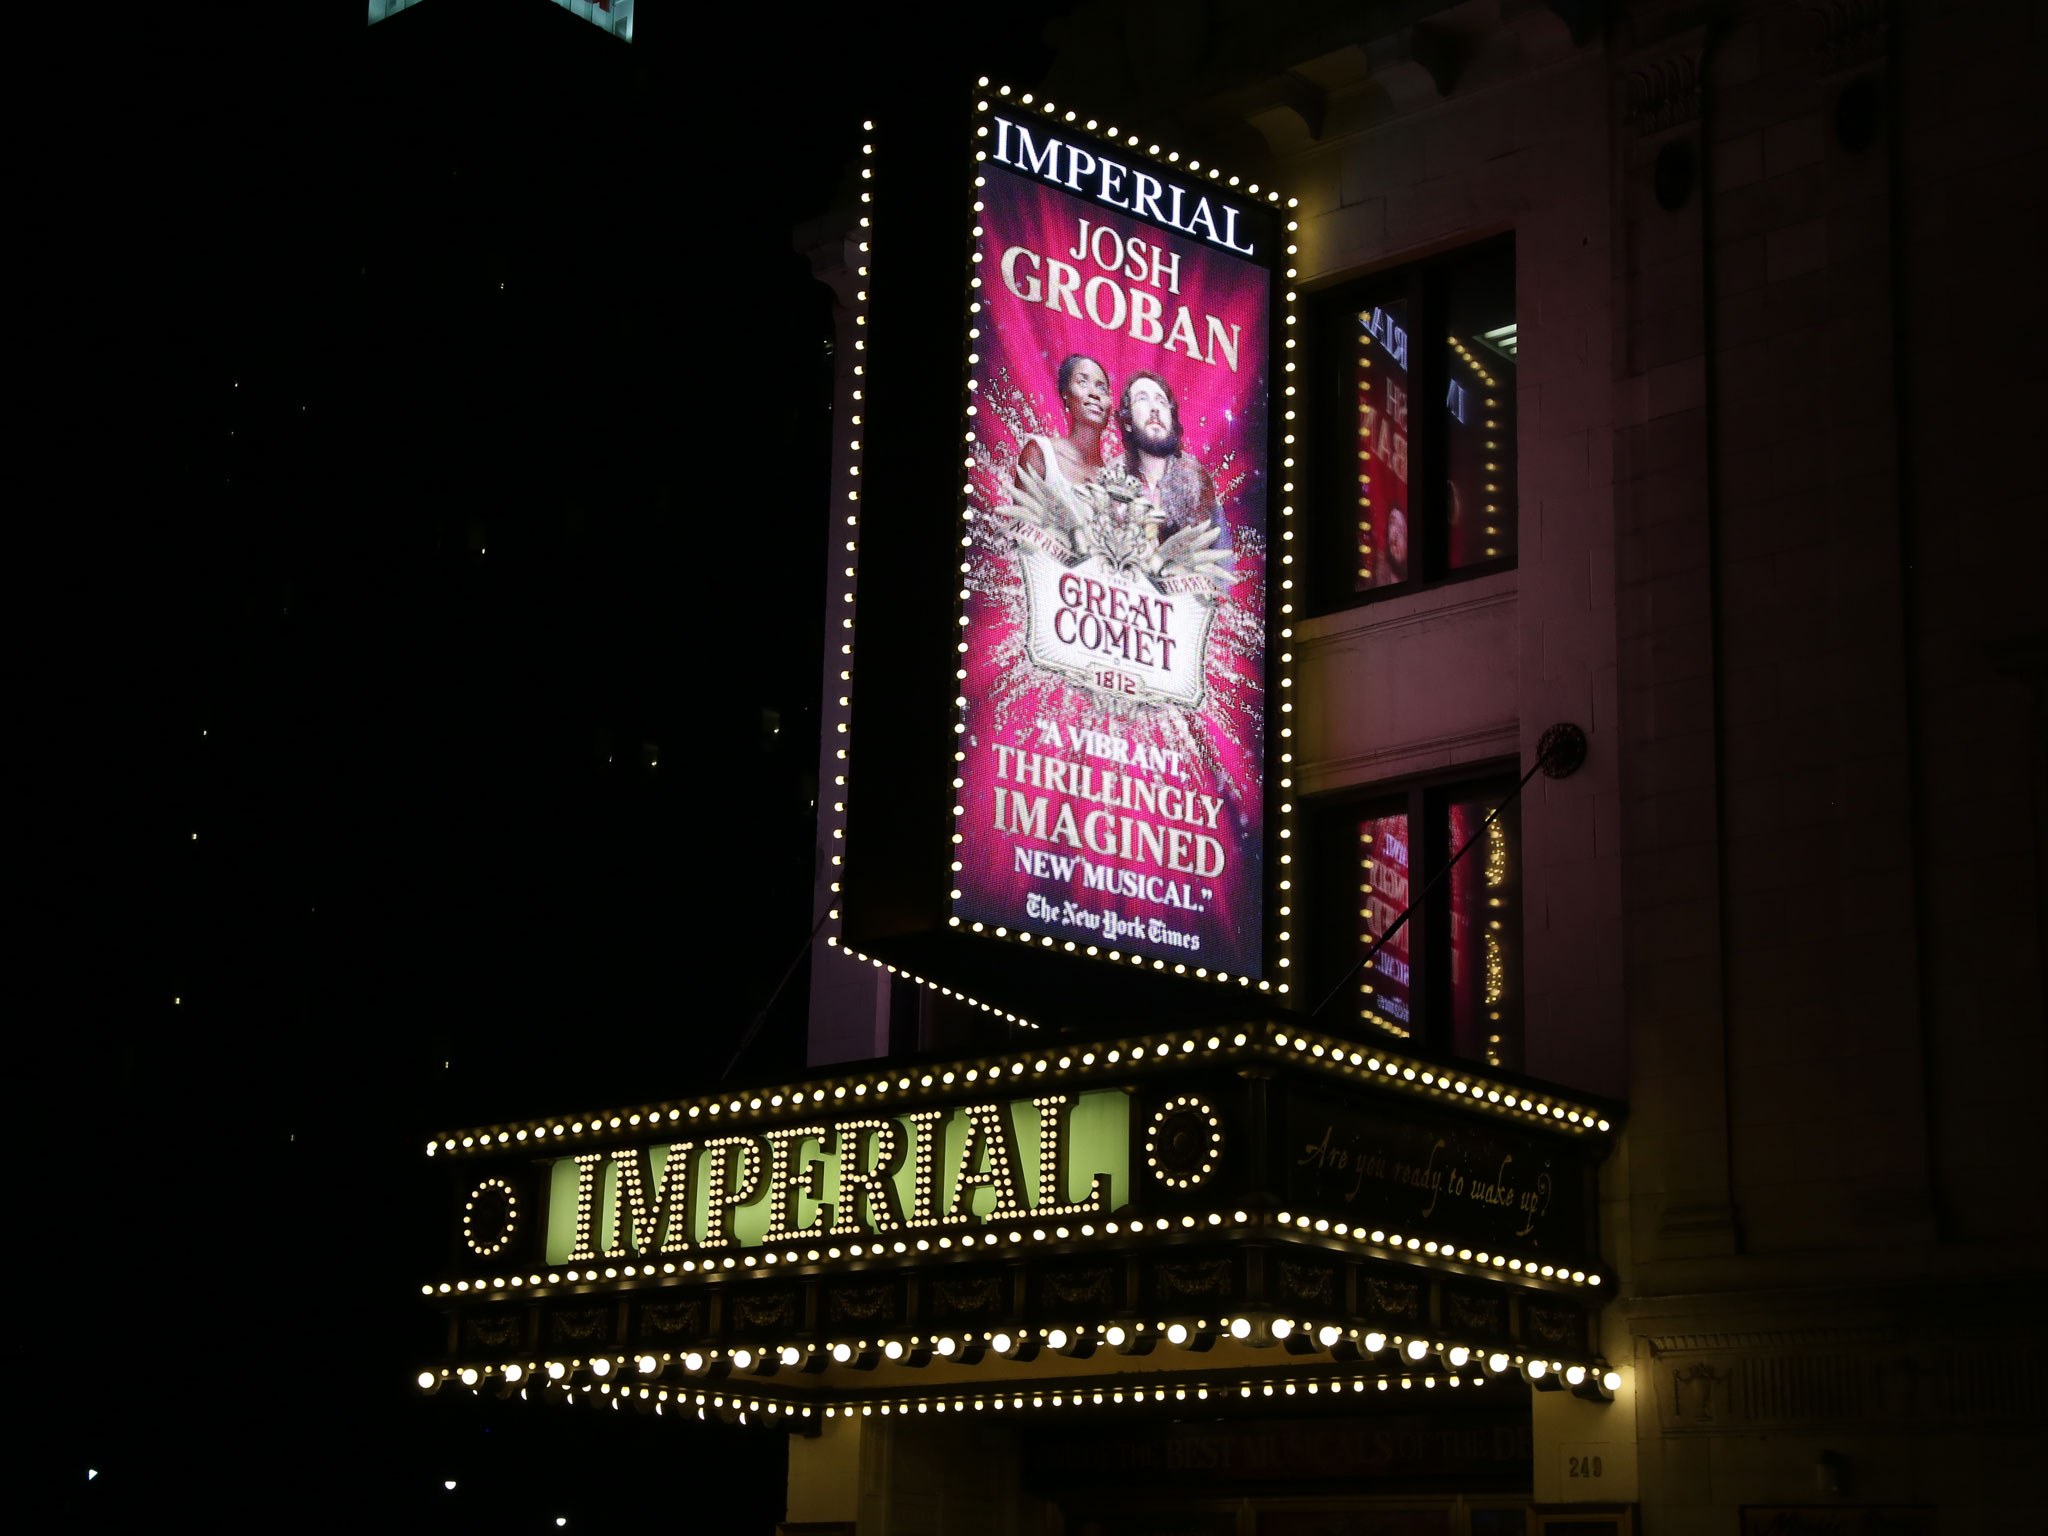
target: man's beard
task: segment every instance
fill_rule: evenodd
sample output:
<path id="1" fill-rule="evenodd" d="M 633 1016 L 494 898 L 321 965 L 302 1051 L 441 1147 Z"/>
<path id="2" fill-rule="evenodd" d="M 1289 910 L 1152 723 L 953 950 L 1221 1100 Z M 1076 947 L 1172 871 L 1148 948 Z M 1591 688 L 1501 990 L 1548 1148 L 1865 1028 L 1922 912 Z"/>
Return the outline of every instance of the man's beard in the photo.
<path id="1" fill-rule="evenodd" d="M 1176 422 L 1156 429 L 1134 424 L 1131 434 L 1131 439 L 1139 451 L 1162 458 L 1171 458 L 1180 451 L 1182 440 L 1181 430 Z"/>

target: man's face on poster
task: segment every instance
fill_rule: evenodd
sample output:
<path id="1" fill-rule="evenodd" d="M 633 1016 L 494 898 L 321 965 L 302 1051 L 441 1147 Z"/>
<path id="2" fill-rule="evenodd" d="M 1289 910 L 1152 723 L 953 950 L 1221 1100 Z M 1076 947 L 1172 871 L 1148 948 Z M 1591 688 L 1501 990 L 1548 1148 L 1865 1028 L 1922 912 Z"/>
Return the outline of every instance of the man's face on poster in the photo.
<path id="1" fill-rule="evenodd" d="M 1161 457 L 1171 457 L 1180 450 L 1181 435 L 1175 402 L 1162 382 L 1150 378 L 1139 378 L 1132 381 L 1125 391 L 1125 432 L 1141 452 Z"/>

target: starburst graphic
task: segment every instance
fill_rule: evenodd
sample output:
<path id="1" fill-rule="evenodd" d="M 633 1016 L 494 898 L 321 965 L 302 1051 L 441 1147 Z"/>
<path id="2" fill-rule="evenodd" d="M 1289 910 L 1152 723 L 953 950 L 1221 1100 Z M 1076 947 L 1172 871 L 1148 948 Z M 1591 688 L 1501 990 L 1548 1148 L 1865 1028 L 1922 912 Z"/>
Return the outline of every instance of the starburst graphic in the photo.
<path id="1" fill-rule="evenodd" d="M 1040 718 L 1060 718 L 1081 731 L 1114 732 L 1139 749 L 1188 764 L 1221 785 L 1238 804 L 1257 791 L 1258 765 L 1226 752 L 1231 734 L 1220 722 L 1240 723 L 1256 741 L 1263 723 L 1264 604 L 1261 582 L 1265 543 L 1256 529 L 1239 528 L 1228 552 L 1213 548 L 1222 530 L 1213 524 L 1157 540 L 1158 510 L 1132 491 L 1135 482 L 1121 471 L 1121 445 L 1106 433 L 1106 469 L 1071 496 L 1052 496 L 1019 482 L 1015 448 L 994 448 L 985 432 L 977 444 L 971 477 L 980 511 L 972 517 L 966 586 L 989 666 L 989 718 L 998 736 L 1024 738 Z M 1212 585 L 1217 609 L 1203 662 L 1209 692 L 1202 709 L 1105 691 L 1036 665 L 1028 652 L 1025 582 L 1009 518 L 1021 516 L 1061 533 L 1078 554 L 1101 553 L 1113 569 L 1198 573 Z M 1012 444 L 1047 431 L 1029 397 L 1003 368 L 982 396 L 983 409 L 1002 423 Z M 1243 473 L 1227 453 L 1214 476 L 1224 506 L 1242 485 Z"/>

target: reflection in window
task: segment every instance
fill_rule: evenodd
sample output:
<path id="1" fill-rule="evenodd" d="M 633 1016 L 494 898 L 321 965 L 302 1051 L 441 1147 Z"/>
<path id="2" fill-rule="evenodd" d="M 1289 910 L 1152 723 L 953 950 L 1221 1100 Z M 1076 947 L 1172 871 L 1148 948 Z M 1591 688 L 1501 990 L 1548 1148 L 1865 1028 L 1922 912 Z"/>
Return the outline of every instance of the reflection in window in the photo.
<path id="1" fill-rule="evenodd" d="M 1408 580 L 1408 488 L 1409 432 L 1407 303 L 1392 299 L 1359 311 L 1354 389 L 1357 439 L 1357 566 L 1354 590 L 1362 591 Z"/>
<path id="2" fill-rule="evenodd" d="M 1511 253 L 1499 246 L 1479 258 L 1448 268 L 1441 286 L 1446 319 L 1441 369 L 1445 381 L 1444 482 L 1446 509 L 1445 569 L 1452 571 L 1516 557 L 1516 466 L 1514 420 L 1517 339 Z"/>
<path id="3" fill-rule="evenodd" d="M 1459 1057 L 1501 1067 L 1520 1060 L 1520 1039 L 1511 1039 L 1520 1012 L 1511 993 L 1518 975 L 1519 893 L 1511 847 L 1512 805 L 1489 823 L 1490 799 L 1463 798 L 1449 802 L 1446 844 L 1452 853 L 1473 841 L 1473 846 L 1451 870 L 1449 881 L 1447 951 L 1451 1051 Z"/>
<path id="4" fill-rule="evenodd" d="M 1396 813 L 1363 819 L 1358 826 L 1361 904 L 1360 953 L 1385 934 L 1410 901 L 1408 815 Z M 1368 1024 L 1404 1039 L 1410 1035 L 1412 979 L 1409 958 L 1410 929 L 1405 925 L 1391 937 L 1368 968 L 1361 985 L 1361 1016 Z"/>
<path id="5" fill-rule="evenodd" d="M 1491 779 L 1436 786 L 1422 785 L 1364 802 L 1347 798 L 1315 812 L 1313 884 L 1317 903 L 1313 965 L 1334 996 L 1348 997 L 1349 1017 L 1366 1031 L 1405 1040 L 1448 1056 L 1510 1070 L 1522 1065 L 1521 906 L 1518 807 L 1508 801 L 1515 781 Z"/>
<path id="6" fill-rule="evenodd" d="M 1390 589 L 1514 563 L 1517 547 L 1515 400 L 1518 343 L 1512 242 L 1501 241 L 1333 290 L 1316 301 L 1313 334 L 1319 469 L 1316 505 L 1330 513 L 1317 521 L 1315 584 L 1320 602 L 1336 607 Z"/>

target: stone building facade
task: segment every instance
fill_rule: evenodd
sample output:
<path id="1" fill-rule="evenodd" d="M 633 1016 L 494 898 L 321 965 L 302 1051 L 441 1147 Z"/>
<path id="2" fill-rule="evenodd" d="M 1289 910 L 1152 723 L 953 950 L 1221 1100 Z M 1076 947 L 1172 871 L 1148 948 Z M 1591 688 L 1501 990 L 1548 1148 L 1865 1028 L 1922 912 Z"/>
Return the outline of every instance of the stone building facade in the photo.
<path id="1" fill-rule="evenodd" d="M 1602 1174 L 1602 1238 L 1620 1286 L 1599 1326 L 1624 1380 L 1611 1404 L 1532 1393 L 1528 1528 L 1580 1509 L 1621 1513 L 1651 1536 L 2039 1530 L 2048 1356 L 2041 1319 L 2047 1217 L 2033 1120 L 2048 1088 L 2043 965 L 2048 833 L 2043 501 L 2029 456 L 2043 394 L 2024 336 L 2039 303 L 2042 118 L 2023 79 L 2042 42 L 2032 8 L 1846 0 L 1167 5 L 1092 0 L 1051 24 L 1058 57 L 1034 90 L 1254 173 L 1298 199 L 1299 285 L 1308 314 L 1491 242 L 1512 247 L 1512 555 L 1376 588 L 1313 603 L 1295 638 L 1304 805 L 1324 834 L 1374 795 L 1522 768 L 1557 721 L 1586 731 L 1584 768 L 1531 782 L 1518 807 L 1519 1059 L 1530 1078 L 1626 1103 L 1626 1122 Z M 925 1434 L 794 1442 L 791 1523 L 858 1518 L 861 1532 L 1057 1526 L 1060 1500 L 1011 1494 L 1018 1442 L 985 1422 L 971 1460 Z M 1306 1514 L 1241 1493 L 1232 1528 L 1173 1518 L 1170 1479 L 1132 1530 L 1409 1531 L 1365 1475 Z M 813 1060 L 849 1062 L 887 1049 L 891 980 L 826 958 L 814 978 Z M 1451 1530 L 1481 1529 L 1451 1481 L 1438 1490 Z M 1329 479 L 1306 502 L 1311 521 L 1350 515 Z"/>

